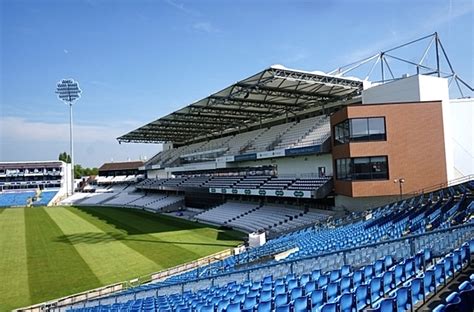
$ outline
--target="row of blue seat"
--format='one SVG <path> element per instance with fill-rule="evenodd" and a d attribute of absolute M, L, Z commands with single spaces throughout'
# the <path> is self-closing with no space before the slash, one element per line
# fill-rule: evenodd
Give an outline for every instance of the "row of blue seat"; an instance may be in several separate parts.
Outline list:
<path fill-rule="evenodd" d="M 425 298 L 436 291 L 437 287 L 445 282 L 470 262 L 470 246 L 466 243 L 434 264 L 430 251 L 426 250 L 418 253 L 414 256 L 396 263 L 394 258 L 389 256 L 353 271 L 351 267 L 345 265 L 339 269 L 324 273 L 318 270 L 300 275 L 290 274 L 278 279 L 268 276 L 257 282 L 248 281 L 238 284 L 234 282 L 221 287 L 213 287 L 195 292 L 188 292 L 166 296 L 152 297 L 98 307 L 73 310 L 79 312 L 116 311 L 138 311 L 219 312 L 269 312 L 273 311 L 284 312 L 324 311 L 344 312 L 355 311 L 371 307 L 377 311 L 407 311 L 419 301 L 424 302 Z"/>

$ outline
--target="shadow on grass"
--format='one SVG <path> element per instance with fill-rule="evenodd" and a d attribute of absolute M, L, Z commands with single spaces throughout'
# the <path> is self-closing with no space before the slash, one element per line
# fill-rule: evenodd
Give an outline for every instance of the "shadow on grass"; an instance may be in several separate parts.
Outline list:
<path fill-rule="evenodd" d="M 75 208 L 91 216 L 109 224 L 120 230 L 124 231 L 129 235 L 135 235 L 190 230 L 210 228 L 216 229 L 218 232 L 217 241 L 235 240 L 241 240 L 247 235 L 239 231 L 231 230 L 218 229 L 212 226 L 182 219 L 180 218 L 151 213 L 146 211 L 126 208 L 102 207 L 76 207 Z"/>
<path fill-rule="evenodd" d="M 74 245 L 75 244 L 85 243 L 86 244 L 93 244 L 106 243 L 116 241 L 128 241 L 141 242 L 162 244 L 179 245 L 193 245 L 206 246 L 227 247 L 231 247 L 225 244 L 196 242 L 176 241 L 168 241 L 157 239 L 151 239 L 128 236 L 126 234 L 113 232 L 104 233 L 94 232 L 85 232 L 81 233 L 66 235 L 62 235 L 58 237 L 55 241 Z"/>

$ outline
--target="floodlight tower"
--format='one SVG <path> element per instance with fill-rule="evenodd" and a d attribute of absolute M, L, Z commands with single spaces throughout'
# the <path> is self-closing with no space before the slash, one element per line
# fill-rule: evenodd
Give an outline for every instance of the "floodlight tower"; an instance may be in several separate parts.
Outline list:
<path fill-rule="evenodd" d="M 79 98 L 81 91 L 79 87 L 78 82 L 71 79 L 63 79 L 57 83 L 56 94 L 58 94 L 58 98 L 65 103 L 69 105 L 70 111 L 70 146 L 71 166 L 70 181 L 71 185 L 70 192 L 71 196 L 74 192 L 74 161 L 73 138 L 73 117 L 72 106 L 73 102 Z"/>

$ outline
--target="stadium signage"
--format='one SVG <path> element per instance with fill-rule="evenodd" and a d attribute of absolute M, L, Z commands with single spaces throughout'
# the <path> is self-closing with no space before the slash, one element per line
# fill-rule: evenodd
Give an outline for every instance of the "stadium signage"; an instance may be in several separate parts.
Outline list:
<path fill-rule="evenodd" d="M 241 161 L 256 160 L 257 158 L 257 154 L 255 153 L 250 153 L 252 154 L 235 155 L 234 157 L 234 161 Z"/>
<path fill-rule="evenodd" d="M 298 148 L 294 148 L 285 150 L 285 156 L 289 156 L 304 155 L 320 153 L 321 151 L 321 145 L 313 145 L 311 146 L 304 147 Z"/>
<path fill-rule="evenodd" d="M 284 157 L 285 155 L 285 150 L 283 149 L 279 149 L 281 150 L 274 150 L 270 151 L 262 152 L 257 153 L 257 159 L 273 158 L 278 157 Z"/>
<path fill-rule="evenodd" d="M 295 190 L 297 191 L 289 190 L 282 190 L 260 189 L 244 189 L 222 188 L 210 188 L 209 191 L 210 193 L 231 194 L 247 195 L 248 196 L 252 195 L 255 196 L 275 196 L 282 197 L 303 198 L 312 198 L 313 196 L 312 191 Z"/>
<path fill-rule="evenodd" d="M 302 191 L 294 191 L 294 196 L 297 197 L 302 197 L 304 196 L 304 192 Z"/>

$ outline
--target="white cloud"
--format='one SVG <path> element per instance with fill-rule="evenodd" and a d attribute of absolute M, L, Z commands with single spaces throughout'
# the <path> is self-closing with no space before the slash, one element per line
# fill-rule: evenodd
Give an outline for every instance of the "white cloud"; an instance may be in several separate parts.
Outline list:
<path fill-rule="evenodd" d="M 187 7 L 185 7 L 183 3 L 178 2 L 174 0 L 166 0 L 166 3 L 172 7 L 186 14 L 197 16 L 201 15 L 200 14 L 198 11 L 190 9 Z"/>
<path fill-rule="evenodd" d="M 58 154 L 63 151 L 69 151 L 69 123 L 52 123 L 33 121 L 17 117 L 0 117 L 0 161 L 33 160 L 47 160 L 56 159 Z M 74 128 L 75 152 L 76 162 L 86 166 L 98 166 L 105 162 L 112 161 L 124 161 L 128 159 L 138 159 L 144 156 L 150 158 L 159 151 L 159 146 L 154 144 L 118 144 L 115 138 L 137 127 L 137 123 L 125 122 L 116 126 L 94 125 L 77 124 Z"/>
<path fill-rule="evenodd" d="M 211 33 L 216 33 L 220 32 L 220 30 L 212 25 L 210 22 L 198 22 L 194 24 L 193 25 L 193 29 L 200 32 Z"/>

